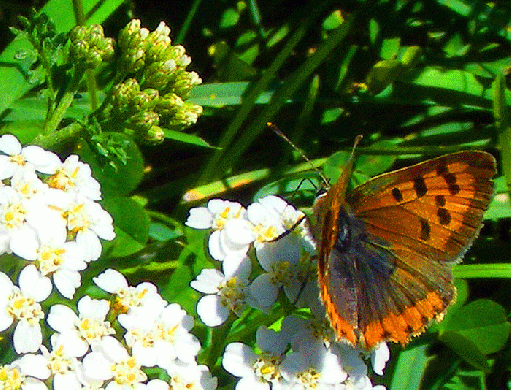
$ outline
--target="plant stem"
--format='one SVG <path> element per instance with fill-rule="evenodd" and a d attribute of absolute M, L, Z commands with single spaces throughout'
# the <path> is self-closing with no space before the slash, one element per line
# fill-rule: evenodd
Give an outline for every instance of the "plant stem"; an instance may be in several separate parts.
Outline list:
<path fill-rule="evenodd" d="M 218 359 L 223 351 L 225 346 L 226 337 L 230 330 L 234 319 L 232 313 L 229 318 L 222 326 L 215 329 L 212 336 L 212 341 L 208 348 L 208 351 L 206 359 L 206 363 L 209 367 L 213 367 L 216 363 Z"/>
<path fill-rule="evenodd" d="M 42 135 L 45 136 L 55 132 L 63 118 L 67 110 L 73 101 L 74 99 L 74 95 L 83 76 L 84 70 L 80 68 L 75 68 L 75 70 L 72 81 L 66 89 L 66 91 L 53 112 L 51 112 L 50 116 L 45 123 L 43 127 Z"/>
<path fill-rule="evenodd" d="M 40 146 L 46 149 L 53 149 L 57 146 L 64 143 L 69 140 L 77 138 L 80 133 L 84 130 L 84 126 L 76 122 L 57 131 L 47 135 L 41 134 L 34 139 L 33 144 Z"/>

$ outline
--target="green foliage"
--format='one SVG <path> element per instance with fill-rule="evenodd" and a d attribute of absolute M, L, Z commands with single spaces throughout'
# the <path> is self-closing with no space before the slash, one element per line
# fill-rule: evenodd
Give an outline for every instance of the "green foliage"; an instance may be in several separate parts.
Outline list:
<path fill-rule="evenodd" d="M 381 380 L 390 389 L 476 389 L 509 388 L 509 324 L 511 279 L 509 230 L 511 170 L 511 151 L 509 55 L 511 48 L 511 9 L 506 1 L 487 2 L 463 0 L 411 0 L 330 2 L 313 0 L 298 8 L 279 2 L 181 2 L 174 4 L 182 18 L 166 21 L 177 28 L 171 34 L 162 27 L 150 32 L 128 18 L 119 0 L 86 0 L 77 11 L 68 0 L 50 0 L 40 11 L 22 19 L 14 40 L 0 54 L 0 106 L 2 133 L 14 133 L 22 142 L 40 145 L 64 155 L 75 152 L 90 165 L 104 192 L 103 206 L 114 216 L 117 239 L 106 247 L 102 261 L 137 279 L 154 279 L 164 295 L 193 313 L 199 295 L 188 286 L 202 268 L 220 266 L 208 257 L 204 234 L 182 227 L 188 209 L 218 195 L 245 203 L 269 194 L 281 194 L 307 209 L 322 182 L 308 163 L 266 127 L 272 121 L 334 182 L 358 134 L 363 134 L 353 182 L 359 185 L 369 177 L 441 154 L 467 149 L 486 149 L 500 161 L 494 199 L 486 215 L 485 227 L 463 263 L 455 267 L 455 277 L 467 279 L 466 290 L 458 289 L 458 303 L 451 308 L 443 322 L 405 348 L 394 347 L 386 374 Z M 114 16 L 124 22 L 117 26 L 116 46 L 97 27 Z M 207 83 L 198 85 L 197 74 L 187 71 L 188 63 L 180 42 L 194 55 L 191 66 Z M 271 325 L 274 320 L 251 313 L 253 323 Z M 253 344 L 253 334 L 244 333 L 243 343 Z M 217 362 L 213 363 L 224 382 L 228 379 Z M 205 349 L 220 345 L 203 341 Z M 84 19 L 74 31 L 80 13 Z M 205 338 L 204 327 L 196 332 Z M 92 43 L 90 31 L 97 32 Z"/>

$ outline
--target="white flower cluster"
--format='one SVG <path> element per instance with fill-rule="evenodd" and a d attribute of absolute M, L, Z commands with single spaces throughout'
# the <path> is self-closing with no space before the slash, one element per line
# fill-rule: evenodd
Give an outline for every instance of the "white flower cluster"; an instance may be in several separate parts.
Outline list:
<path fill-rule="evenodd" d="M 51 307 L 47 321 L 55 332 L 51 337 L 51 351 L 42 345 L 38 353 L 27 353 L 9 365 L 0 368 L 0 388 L 48 390 L 48 386 L 55 390 L 105 389 L 110 390 L 160 390 L 183 389 L 216 390 L 217 379 L 212 377 L 207 367 L 197 364 L 195 358 L 201 347 L 198 339 L 189 332 L 193 325 L 193 319 L 177 304 L 168 304 L 158 293 L 155 286 L 150 283 L 141 283 L 135 287 L 129 286 L 127 281 L 119 272 L 109 269 L 94 279 L 96 285 L 114 296 L 112 301 L 91 299 L 87 294 L 78 301 L 78 314 L 66 305 L 57 304 Z M 150 379 L 142 368 L 158 367 L 167 373 L 171 380 Z M 124 329 L 124 344 L 117 339 L 112 321 L 116 319 Z"/>
<path fill-rule="evenodd" d="M 257 354 L 246 344 L 234 343 L 228 344 L 223 357 L 223 367 L 233 375 L 241 378 L 235 389 L 331 389 L 350 388 L 364 390 L 383 388 L 382 386 L 373 386 L 367 374 L 367 367 L 361 357 L 363 352 L 335 340 L 335 334 L 327 322 L 324 308 L 320 302 L 317 282 L 308 276 L 316 274 L 311 268 L 310 258 L 316 248 L 306 225 L 304 214 L 277 196 L 267 196 L 245 208 L 238 203 L 217 199 L 210 200 L 206 207 L 192 208 L 185 225 L 197 229 L 207 229 L 211 231 L 208 242 L 209 252 L 214 259 L 222 262 L 222 272 L 216 269 L 204 269 L 191 284 L 193 288 L 205 294 L 198 302 L 197 312 L 202 321 L 209 327 L 221 325 L 232 315 L 240 316 L 248 306 L 269 314 L 276 303 L 281 286 L 289 301 L 301 307 L 309 307 L 314 319 L 308 320 L 293 316 L 284 319 L 281 331 L 277 333 L 262 326 L 256 333 L 257 345 L 263 353 Z M 385 343 L 371 354 L 374 372 L 381 376 L 389 354 Z M 255 255 L 261 268 L 259 272 L 253 272 L 249 255 L 251 246 L 255 248 Z M 260 274 L 251 280 L 253 274 Z"/>
<path fill-rule="evenodd" d="M 132 288 L 119 272 L 109 269 L 94 279 L 96 286 L 113 295 L 110 300 L 91 299 L 87 294 L 78 299 L 76 310 L 69 303 L 49 305 L 46 314 L 40 303 L 48 298 L 52 290 L 52 281 L 58 291 L 66 298 L 72 299 L 81 283 L 80 271 L 85 270 L 88 262 L 99 259 L 102 249 L 100 239 L 112 240 L 115 236 L 112 218 L 96 201 L 101 199 L 100 185 L 91 175 L 90 167 L 73 155 L 62 162 L 57 155 L 35 146 L 22 147 L 15 137 L 6 134 L 0 138 L 0 250 L 8 261 L 15 257 L 28 264 L 20 272 L 16 286 L 7 274 L 0 272 L 0 331 L 14 329 L 12 340 L 14 352 L 5 352 L 19 355 L 9 364 L 0 366 L 0 389 L 27 390 L 80 390 L 84 389 L 133 390 L 160 390 L 183 389 L 214 390 L 217 386 L 217 379 L 212 377 L 207 367 L 197 364 L 196 357 L 200 349 L 200 341 L 190 333 L 194 320 L 177 304 L 169 304 L 159 295 L 154 284 L 144 282 Z M 48 329 L 43 331 L 40 325 L 45 316 Z M 154 375 L 165 380 L 150 378 Z"/>
<path fill-rule="evenodd" d="M 71 155 L 63 163 L 57 155 L 36 146 L 23 147 L 13 135 L 3 135 L 0 139 L 0 254 L 10 254 L 27 263 L 18 276 L 18 287 L 14 284 L 6 274 L 0 273 L 0 331 L 4 331 L 15 322 L 14 347 L 17 353 L 34 352 L 41 346 L 42 336 L 40 321 L 44 316 L 39 303 L 45 300 L 51 294 L 53 285 L 65 297 L 71 299 L 81 283 L 80 271 L 84 270 L 89 262 L 99 258 L 102 248 L 100 239 L 112 240 L 115 236 L 112 218 L 96 201 L 101 199 L 100 185 L 91 175 L 90 166 L 79 161 L 77 155 Z"/>

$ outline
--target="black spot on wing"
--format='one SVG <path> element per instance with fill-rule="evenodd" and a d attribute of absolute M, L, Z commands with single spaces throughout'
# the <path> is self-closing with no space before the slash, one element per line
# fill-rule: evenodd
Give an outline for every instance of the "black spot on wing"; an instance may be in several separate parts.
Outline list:
<path fill-rule="evenodd" d="M 421 177 L 417 177 L 419 178 L 414 178 L 414 189 L 418 198 L 423 197 L 427 192 L 427 187 L 423 178 Z"/>
<path fill-rule="evenodd" d="M 451 215 L 449 211 L 447 209 L 440 207 L 437 212 L 437 216 L 439 217 L 439 223 L 443 225 L 446 225 L 450 224 L 451 220 Z"/>
<path fill-rule="evenodd" d="M 396 187 L 392 189 L 392 195 L 394 199 L 398 202 L 401 202 L 403 199 L 402 192 Z"/>
<path fill-rule="evenodd" d="M 430 238 L 431 228 L 428 221 L 426 219 L 422 218 L 419 219 L 421 227 L 420 234 L 420 239 L 424 241 L 426 241 Z"/>

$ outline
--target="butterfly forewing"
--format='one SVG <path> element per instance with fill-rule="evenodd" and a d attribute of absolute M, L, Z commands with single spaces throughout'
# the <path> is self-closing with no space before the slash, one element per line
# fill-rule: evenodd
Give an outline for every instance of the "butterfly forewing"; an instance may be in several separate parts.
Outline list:
<path fill-rule="evenodd" d="M 471 243 L 479 231 L 483 214 L 487 208 L 492 196 L 493 186 L 491 179 L 495 173 L 495 159 L 488 153 L 476 151 L 465 151 L 444 156 L 377 177 L 357 188 L 348 196 L 347 201 L 352 207 L 356 215 L 366 223 L 367 231 L 393 242 L 404 237 L 404 241 L 412 241 L 411 245 L 427 251 L 431 250 L 437 260 L 452 261 L 461 255 Z"/>
<path fill-rule="evenodd" d="M 414 335 L 421 333 L 429 322 L 440 317 L 455 296 L 450 263 L 456 261 L 470 245 L 478 233 L 483 215 L 491 199 L 493 188 L 491 179 L 495 172 L 495 159 L 486 152 L 467 151 L 444 156 L 376 177 L 345 195 L 352 162 L 348 164 L 340 179 L 315 206 L 317 221 L 315 236 L 319 243 L 318 259 L 319 283 L 322 297 L 332 324 L 339 338 L 370 349 L 380 342 L 388 340 L 405 344 Z"/>

